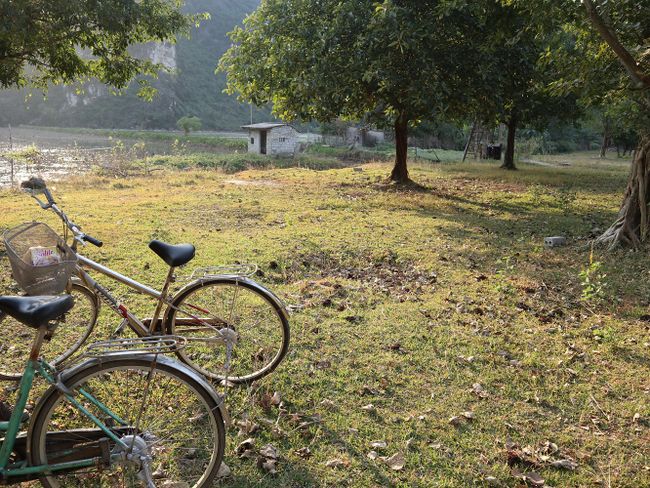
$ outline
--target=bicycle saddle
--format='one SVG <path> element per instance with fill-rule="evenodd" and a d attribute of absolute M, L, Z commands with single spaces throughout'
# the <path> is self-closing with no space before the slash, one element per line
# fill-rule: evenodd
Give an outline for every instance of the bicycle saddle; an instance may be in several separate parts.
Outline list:
<path fill-rule="evenodd" d="M 149 248 L 161 258 L 170 266 L 173 267 L 182 266 L 191 260 L 195 255 L 195 247 L 190 244 L 184 244 L 172 245 L 158 240 L 154 240 L 149 243 Z"/>
<path fill-rule="evenodd" d="M 59 317 L 71 309 L 74 305 L 74 301 L 70 295 L 63 295 L 59 296 L 40 296 L 26 297 L 4 296 L 0 297 L 0 310 L 26 325 L 33 328 L 37 328 Z"/>

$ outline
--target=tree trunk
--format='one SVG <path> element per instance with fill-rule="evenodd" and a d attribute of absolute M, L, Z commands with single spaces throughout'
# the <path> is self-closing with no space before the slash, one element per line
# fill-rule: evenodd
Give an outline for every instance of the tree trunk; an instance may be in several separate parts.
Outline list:
<path fill-rule="evenodd" d="M 408 119 L 405 113 L 400 113 L 395 122 L 395 139 L 396 151 L 395 164 L 390 176 L 390 181 L 401 184 L 410 182 L 407 166 L 408 144 Z"/>
<path fill-rule="evenodd" d="M 609 125 L 609 119 L 605 117 L 604 123 L 603 136 L 600 153 L 600 158 L 605 158 L 607 150 L 610 144 Z"/>
<path fill-rule="evenodd" d="M 650 134 L 642 139 L 635 153 L 623 202 L 616 222 L 603 234 L 597 238 L 596 243 L 605 245 L 611 248 L 620 245 L 637 248 L 647 239 L 650 229 L 650 213 L 648 209 L 650 202 Z"/>
<path fill-rule="evenodd" d="M 511 115 L 506 124 L 508 132 L 507 135 L 507 144 L 503 163 L 500 168 L 511 170 L 515 170 L 517 169 L 514 162 L 514 157 L 515 137 L 516 133 L 517 121 L 516 116 Z"/>

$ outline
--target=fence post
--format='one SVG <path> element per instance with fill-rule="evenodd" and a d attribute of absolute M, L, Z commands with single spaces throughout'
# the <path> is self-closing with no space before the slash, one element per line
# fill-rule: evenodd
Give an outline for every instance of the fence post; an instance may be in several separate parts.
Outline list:
<path fill-rule="evenodd" d="M 13 190 L 14 186 L 14 161 L 12 157 L 9 157 L 8 160 L 9 160 L 10 168 L 10 185 Z M 8 124 L 9 136 L 9 148 L 10 154 L 13 149 L 12 137 L 11 126 L 12 125 Z"/>

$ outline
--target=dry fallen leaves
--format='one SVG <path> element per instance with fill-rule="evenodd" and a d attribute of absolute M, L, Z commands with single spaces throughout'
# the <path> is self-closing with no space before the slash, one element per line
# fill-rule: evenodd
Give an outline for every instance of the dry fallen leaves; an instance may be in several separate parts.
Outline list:
<path fill-rule="evenodd" d="M 320 404 L 321 406 L 329 410 L 333 410 L 336 408 L 336 404 L 331 400 L 329 399 L 325 399 L 320 402 Z"/>
<path fill-rule="evenodd" d="M 277 459 L 270 459 L 262 457 L 259 457 L 257 463 L 258 467 L 270 474 L 277 474 Z"/>
<path fill-rule="evenodd" d="M 469 420 L 473 420 L 475 419 L 475 415 L 473 411 L 466 411 L 461 414 L 465 419 Z"/>
<path fill-rule="evenodd" d="M 300 457 L 304 459 L 307 459 L 311 457 L 311 451 L 309 447 L 302 447 L 302 448 L 295 450 L 294 453 L 295 454 Z"/>
<path fill-rule="evenodd" d="M 259 452 L 260 455 L 264 457 L 272 459 L 276 459 L 279 457 L 279 453 L 278 449 L 271 444 L 267 444 L 261 448 Z"/>
<path fill-rule="evenodd" d="M 478 383 L 474 383 L 471 390 L 474 394 L 480 398 L 487 398 L 489 395 L 482 386 L 482 385 Z"/>
<path fill-rule="evenodd" d="M 545 485 L 545 480 L 537 473 L 533 471 L 527 473 L 523 473 L 516 469 L 512 469 L 512 475 L 517 478 L 521 479 L 526 482 L 533 486 L 537 486 L 541 487 Z"/>
<path fill-rule="evenodd" d="M 387 465 L 393 470 L 398 471 L 403 469 L 405 465 L 405 459 L 402 453 L 399 452 L 387 458 L 384 457 L 380 458 Z"/>
<path fill-rule="evenodd" d="M 574 470 L 577 468 L 578 464 L 574 461 L 573 460 L 566 458 L 568 459 L 562 459 L 553 461 L 549 464 L 553 467 L 570 470 Z"/>
<path fill-rule="evenodd" d="M 279 450 L 271 444 L 267 444 L 259 450 L 259 456 L 257 459 L 257 464 L 258 468 L 262 469 L 270 474 L 277 474 L 277 465 L 279 454 Z"/>
<path fill-rule="evenodd" d="M 231 474 L 231 470 L 226 464 L 222 462 L 219 469 L 217 473 L 217 478 L 226 478 L 230 476 Z"/>
<path fill-rule="evenodd" d="M 248 419 L 242 419 L 244 420 L 239 420 L 234 423 L 239 429 L 238 436 L 248 435 L 253 434 L 259 430 L 259 425 Z"/>
<path fill-rule="evenodd" d="M 578 463 L 566 455 L 560 458 L 560 448 L 553 442 L 547 441 L 538 448 L 534 448 L 530 446 L 521 447 L 509 439 L 505 445 L 507 451 L 508 461 L 508 465 L 523 465 L 538 468 L 546 466 L 550 466 L 559 469 L 574 470 L 578 468 Z"/>
<path fill-rule="evenodd" d="M 189 488 L 190 484 L 186 482 L 178 481 L 167 480 L 162 483 L 161 487 L 164 488 Z"/>
<path fill-rule="evenodd" d="M 333 459 L 331 459 L 327 461 L 326 460 L 325 466 L 331 468 L 345 468 L 349 467 L 350 463 L 348 460 L 341 459 L 337 458 Z"/>
<path fill-rule="evenodd" d="M 236 449 L 236 454 L 243 458 L 248 458 L 256 456 L 253 451 L 255 444 L 254 438 L 248 438 L 239 444 Z"/>

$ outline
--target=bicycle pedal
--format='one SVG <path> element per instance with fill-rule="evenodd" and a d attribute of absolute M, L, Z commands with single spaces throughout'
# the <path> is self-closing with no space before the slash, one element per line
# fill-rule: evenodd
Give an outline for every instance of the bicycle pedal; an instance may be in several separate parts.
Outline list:
<path fill-rule="evenodd" d="M 108 438 L 102 438 L 98 440 L 99 445 L 101 454 L 101 460 L 104 467 L 109 468 L 111 465 L 111 453 L 110 446 Z"/>
<path fill-rule="evenodd" d="M 13 414 L 13 407 L 4 401 L 0 401 L 0 421 L 8 422 Z M 20 424 L 25 423 L 29 421 L 30 417 L 29 413 L 25 412 L 24 411 L 20 419 Z"/>

